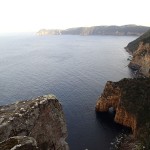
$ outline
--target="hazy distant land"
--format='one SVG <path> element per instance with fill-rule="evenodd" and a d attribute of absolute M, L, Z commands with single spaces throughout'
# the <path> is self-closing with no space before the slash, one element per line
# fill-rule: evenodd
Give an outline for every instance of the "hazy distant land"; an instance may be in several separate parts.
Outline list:
<path fill-rule="evenodd" d="M 149 29 L 150 29 L 150 27 L 146 26 L 131 25 L 127 25 L 119 26 L 111 25 L 113 26 L 99 26 L 85 27 L 69 28 L 64 30 L 54 29 L 42 29 L 37 32 L 37 35 L 108 35 L 125 36 L 139 36 L 141 35 Z"/>

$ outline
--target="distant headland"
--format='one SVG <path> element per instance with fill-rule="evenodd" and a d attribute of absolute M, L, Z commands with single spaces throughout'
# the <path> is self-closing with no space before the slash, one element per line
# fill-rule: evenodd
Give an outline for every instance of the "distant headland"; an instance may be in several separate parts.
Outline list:
<path fill-rule="evenodd" d="M 150 29 L 150 27 L 146 26 L 130 25 L 126 25 L 120 26 L 113 25 L 109 26 L 97 26 L 87 27 L 83 27 L 69 28 L 64 30 L 56 29 L 42 29 L 37 32 L 37 35 L 41 35 L 39 36 L 46 35 L 84 35 L 82 36 L 91 35 L 107 35 L 124 36 L 139 36 L 141 35 Z"/>

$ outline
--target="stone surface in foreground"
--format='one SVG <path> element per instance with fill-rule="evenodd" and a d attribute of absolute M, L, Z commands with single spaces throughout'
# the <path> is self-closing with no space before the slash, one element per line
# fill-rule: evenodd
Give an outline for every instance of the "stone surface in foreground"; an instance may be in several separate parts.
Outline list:
<path fill-rule="evenodd" d="M 5 145 L 5 147 L 9 145 L 9 144 L 13 146 L 10 149 L 14 147 L 15 145 L 14 143 L 18 144 L 21 146 L 22 144 L 20 143 L 15 143 L 16 139 L 16 135 L 19 138 L 23 139 L 25 141 L 27 140 L 28 146 L 30 146 L 35 149 L 48 150 L 46 149 L 53 150 L 68 150 L 68 146 L 65 140 L 67 136 L 67 132 L 66 123 L 64 117 L 64 115 L 61 104 L 58 101 L 54 95 L 44 95 L 46 96 L 42 96 L 29 100 L 16 102 L 16 103 L 4 106 L 0 106 L 0 147 Z M 8 148 L 3 148 L 3 150 L 7 149 Z M 12 140 L 13 141 L 15 142 L 12 144 Z M 21 150 L 24 148 L 20 147 Z"/>

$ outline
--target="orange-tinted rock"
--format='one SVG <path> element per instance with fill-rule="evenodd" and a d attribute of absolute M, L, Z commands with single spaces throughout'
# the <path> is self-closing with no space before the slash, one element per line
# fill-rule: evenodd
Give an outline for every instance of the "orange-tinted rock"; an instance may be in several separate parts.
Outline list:
<path fill-rule="evenodd" d="M 16 103 L 4 106 L 0 106 L 0 146 L 6 145 L 10 143 L 9 141 L 13 139 L 17 139 L 14 137 L 18 136 L 24 141 L 24 137 L 25 135 L 27 138 L 31 138 L 30 137 L 36 141 L 38 149 L 41 150 L 46 150 L 48 149 L 53 150 L 55 149 L 68 150 L 68 146 L 65 140 L 67 136 L 67 132 L 66 123 L 64 118 L 64 114 L 61 105 L 54 95 L 44 95 L 46 96 L 42 96 L 29 100 L 16 102 Z M 22 144 L 20 143 L 15 143 L 17 144 L 16 146 Z M 19 150 L 24 150 L 21 146 Z M 12 138 L 9 140 L 10 136 Z M 14 143 L 12 146 L 15 146 Z M 32 143 L 31 141 L 31 145 L 32 147 Z M 26 143 L 25 146 L 27 146 Z"/>
<path fill-rule="evenodd" d="M 117 107 L 116 112 L 115 119 L 114 117 L 115 122 L 123 125 L 129 127 L 131 127 L 134 135 L 136 135 L 137 122 L 135 116 L 126 111 L 123 107 Z"/>
<path fill-rule="evenodd" d="M 135 70 L 137 70 L 144 75 L 148 77 L 150 77 L 150 43 L 148 43 L 140 42 L 138 49 L 133 53 L 133 58 L 129 64 L 129 67 Z"/>
<path fill-rule="evenodd" d="M 134 115 L 126 111 L 126 110 L 122 104 L 121 99 L 122 92 L 121 88 L 118 84 L 114 82 L 108 81 L 106 84 L 105 88 L 102 94 L 99 98 L 96 105 L 96 111 L 103 112 L 105 112 L 109 110 L 109 108 L 113 107 L 116 111 L 115 118 L 114 117 L 115 122 L 116 122 L 125 126 L 132 128 L 134 135 L 136 134 L 136 129 L 137 123 L 136 119 Z"/>
<path fill-rule="evenodd" d="M 150 149 L 150 78 L 135 78 L 133 79 L 123 79 L 117 82 L 113 82 L 109 81 L 107 82 L 103 92 L 99 98 L 96 105 L 96 111 L 99 112 L 104 112 L 108 111 L 110 107 L 114 108 L 116 112 L 115 114 L 114 121 L 118 123 L 131 128 L 133 132 L 134 137 L 138 139 L 145 145 L 147 149 Z"/>

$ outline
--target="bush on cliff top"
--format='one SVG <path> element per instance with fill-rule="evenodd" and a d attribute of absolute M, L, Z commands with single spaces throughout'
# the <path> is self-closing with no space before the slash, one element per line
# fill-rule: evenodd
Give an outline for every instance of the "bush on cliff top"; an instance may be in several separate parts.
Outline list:
<path fill-rule="evenodd" d="M 139 139 L 150 149 L 150 78 L 136 78 L 134 79 L 124 79 L 118 82 L 117 83 L 121 90 L 121 105 L 130 113 L 134 115 L 137 119 L 138 134 Z"/>
<path fill-rule="evenodd" d="M 129 51 L 133 53 L 133 52 L 137 50 L 138 47 L 140 42 L 149 43 L 150 43 L 150 30 L 148 30 L 148 31 L 135 40 L 131 42 L 127 45 L 127 47 L 129 50 Z"/>
<path fill-rule="evenodd" d="M 129 112 L 136 116 L 138 120 L 139 125 L 147 122 L 147 120 L 148 118 L 150 122 L 150 78 L 139 78 L 135 79 L 124 79 L 122 80 L 118 83 L 120 88 L 121 88 L 122 93 L 121 98 L 122 104 L 128 112 Z M 148 117 L 149 115 L 149 119 Z"/>

